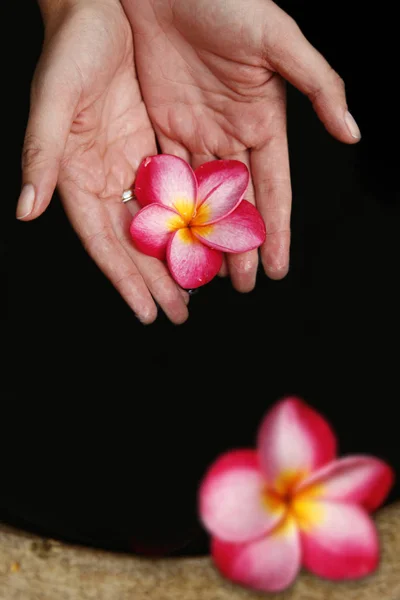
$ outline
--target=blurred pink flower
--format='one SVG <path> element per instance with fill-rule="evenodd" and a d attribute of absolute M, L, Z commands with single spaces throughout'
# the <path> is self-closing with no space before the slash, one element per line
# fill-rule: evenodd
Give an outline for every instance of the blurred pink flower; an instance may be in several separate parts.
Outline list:
<path fill-rule="evenodd" d="M 372 573 L 379 563 L 379 546 L 376 528 L 369 514 L 383 503 L 393 483 L 394 475 L 390 467 L 382 461 L 370 456 L 358 455 L 336 459 L 336 439 L 328 423 L 313 409 L 297 398 L 288 398 L 277 403 L 266 415 L 259 430 L 257 449 L 231 451 L 221 456 L 209 470 L 200 486 L 199 501 L 200 518 L 212 537 L 211 551 L 214 562 L 222 574 L 234 582 L 253 588 L 270 592 L 282 591 L 293 583 L 302 566 L 319 576 L 333 580 L 357 579 Z"/>
<path fill-rule="evenodd" d="M 209 282 L 220 270 L 224 253 L 239 253 L 259 247 L 264 242 L 266 234 L 264 222 L 256 208 L 243 198 L 249 182 L 249 173 L 245 164 L 235 160 L 216 160 L 204 164 L 194 171 L 186 161 L 172 155 L 158 155 L 144 159 L 139 167 L 135 183 L 135 196 L 143 207 L 135 216 L 131 224 L 130 233 L 138 249 L 144 253 L 166 261 L 172 276 L 183 289 L 196 288 Z"/>

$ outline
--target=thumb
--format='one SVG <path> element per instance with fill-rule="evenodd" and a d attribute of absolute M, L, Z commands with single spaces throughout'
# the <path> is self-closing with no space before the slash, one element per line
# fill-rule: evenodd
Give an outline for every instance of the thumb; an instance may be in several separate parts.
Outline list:
<path fill-rule="evenodd" d="M 307 40 L 294 20 L 277 7 L 277 26 L 269 29 L 265 43 L 268 61 L 275 70 L 310 99 L 318 116 L 325 126 L 329 133 L 339 140 L 346 143 L 355 143 L 360 140 L 361 134 L 356 122 L 348 110 L 346 98 L 344 82 L 324 58 Z"/>
<path fill-rule="evenodd" d="M 66 143 L 79 99 L 79 90 L 69 83 L 60 81 L 59 73 L 63 70 L 55 66 L 43 73 L 39 66 L 32 85 L 30 110 L 22 154 L 22 190 L 17 204 L 16 215 L 18 219 L 27 220 L 34 219 L 44 212 L 50 202 L 56 186 L 61 162 L 63 158 Z"/>

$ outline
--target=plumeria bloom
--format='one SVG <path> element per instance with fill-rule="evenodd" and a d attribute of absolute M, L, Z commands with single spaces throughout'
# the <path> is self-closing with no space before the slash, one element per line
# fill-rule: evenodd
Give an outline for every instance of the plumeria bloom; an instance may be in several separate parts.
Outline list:
<path fill-rule="evenodd" d="M 143 207 L 135 216 L 131 224 L 130 233 L 138 249 L 147 254 L 166 261 L 172 276 L 182 288 L 193 289 L 209 282 L 220 271 L 224 252 L 239 253 L 259 247 L 265 241 L 265 226 L 260 214 L 254 206 L 243 198 L 249 182 L 249 171 L 244 163 L 234 160 L 216 160 L 204 164 L 194 171 L 186 161 L 172 155 L 159 155 L 146 158 L 139 167 L 135 183 L 135 196 Z"/>
<path fill-rule="evenodd" d="M 382 460 L 364 455 L 358 455 L 337 459 L 335 437 L 328 423 L 308 405 L 296 398 L 287 398 L 278 403 L 266 414 L 259 431 L 257 449 L 232 451 L 222 455 L 211 467 L 200 486 L 199 507 L 201 520 L 211 535 L 211 552 L 216 565 L 223 575 L 239 584 L 266 591 L 281 591 L 293 583 L 302 565 L 316 575 L 333 580 L 356 579 L 372 573 L 379 563 L 379 547 L 376 527 L 368 513 L 376 509 L 385 499 L 393 483 L 393 471 Z"/>

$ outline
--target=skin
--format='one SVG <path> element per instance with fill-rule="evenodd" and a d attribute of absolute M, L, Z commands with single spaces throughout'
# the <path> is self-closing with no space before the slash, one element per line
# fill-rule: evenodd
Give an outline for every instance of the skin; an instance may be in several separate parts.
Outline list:
<path fill-rule="evenodd" d="M 112 0 L 84 1 L 76 2 L 42 3 L 45 32 L 44 48 L 32 84 L 31 108 L 23 152 L 23 182 L 34 185 L 35 199 L 32 211 L 27 215 L 18 215 L 18 211 L 25 211 L 26 206 L 19 204 L 16 215 L 26 221 L 34 219 L 46 209 L 57 183 L 66 213 L 85 248 L 143 323 L 151 323 L 157 316 L 156 300 L 173 323 L 180 324 L 188 318 L 188 294 L 177 286 L 162 263 L 135 250 L 128 233 L 133 201 L 128 206 L 121 203 L 121 193 L 132 185 L 138 165 L 144 157 L 157 152 L 154 133 L 141 97 L 135 71 L 132 32 L 126 17 L 119 3 Z"/>
<path fill-rule="evenodd" d="M 143 323 L 152 323 L 158 314 L 154 299 L 176 325 L 188 319 L 188 294 L 176 285 L 161 262 L 136 251 L 127 233 L 132 211 L 138 210 L 132 201 L 127 207 L 121 203 L 121 192 L 132 185 L 139 162 L 146 156 L 157 153 L 154 131 L 163 152 L 182 156 L 195 167 L 213 158 L 234 158 L 248 164 L 252 180 L 245 198 L 256 204 L 266 222 L 267 238 L 260 252 L 266 275 L 277 280 L 287 274 L 289 257 L 291 193 L 286 128 L 285 79 L 309 96 L 317 113 L 330 133 L 344 143 L 354 143 L 361 139 L 355 123 L 350 131 L 343 81 L 307 41 L 291 18 L 269 0 L 122 0 L 39 0 L 45 26 L 45 42 L 32 84 L 31 107 L 23 152 L 23 187 L 17 208 L 17 217 L 25 222 L 37 218 L 47 207 L 57 184 L 64 208 L 83 245 Z M 220 274 L 230 273 L 234 287 L 243 293 L 254 288 L 258 259 L 257 250 L 240 255 L 230 255 Z"/>
<path fill-rule="evenodd" d="M 291 194 L 286 126 L 285 79 L 309 96 L 318 115 L 330 133 L 342 142 L 355 144 L 360 138 L 356 128 L 351 133 L 345 119 L 347 108 L 343 82 L 319 53 L 307 42 L 295 22 L 271 0 L 121 0 L 133 28 L 138 75 L 143 96 L 163 152 L 177 155 L 189 161 L 194 168 L 207 161 L 217 158 L 242 160 L 249 168 L 253 178 L 245 198 L 256 204 L 266 223 L 267 239 L 261 250 L 261 259 L 268 277 L 279 279 L 287 274 L 289 262 Z M 254 287 L 258 261 L 257 250 L 227 257 L 228 268 L 234 285 L 239 291 L 246 292 Z"/>

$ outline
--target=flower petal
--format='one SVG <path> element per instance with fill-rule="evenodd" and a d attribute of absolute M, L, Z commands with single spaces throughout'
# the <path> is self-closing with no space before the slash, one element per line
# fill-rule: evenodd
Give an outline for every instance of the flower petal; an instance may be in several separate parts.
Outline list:
<path fill-rule="evenodd" d="M 172 233 L 180 227 L 184 226 L 184 222 L 180 216 L 175 212 L 159 204 L 150 204 L 141 209 L 134 217 L 131 223 L 130 230 L 131 236 L 139 250 L 146 254 L 153 256 L 162 260 L 165 259 L 166 250 L 168 241 Z"/>
<path fill-rule="evenodd" d="M 193 289 L 201 286 L 207 283 L 215 277 L 219 271 L 221 267 L 223 259 L 223 254 L 206 246 L 196 239 L 188 228 L 184 228 L 175 232 L 170 239 L 167 248 L 167 258 L 168 266 L 172 275 L 175 280 L 182 288 Z"/>
<path fill-rule="evenodd" d="M 377 568 L 379 561 L 379 545 L 377 532 L 374 523 L 364 509 L 355 505 L 341 503 L 317 502 L 319 512 L 323 515 L 318 524 L 313 524 L 309 531 L 301 531 L 301 535 L 303 558 L 303 565 L 310 571 L 319 576 L 334 580 L 356 579 L 370 574 Z"/>
<path fill-rule="evenodd" d="M 298 530 L 293 520 L 289 520 L 282 530 L 251 543 L 245 544 L 234 544 L 225 542 L 216 538 L 212 539 L 211 551 L 212 557 L 221 574 L 236 583 L 258 590 L 269 592 L 279 592 L 289 587 L 294 581 L 299 571 L 301 563 L 301 549 Z"/>
<path fill-rule="evenodd" d="M 384 462 L 374 457 L 364 456 L 351 456 L 333 462 L 318 470 L 300 484 L 295 491 L 296 494 L 311 494 L 314 501 L 317 498 L 361 504 L 367 511 L 373 511 L 381 505 L 387 496 L 394 482 L 394 474 L 391 468 Z"/>
<path fill-rule="evenodd" d="M 212 225 L 201 226 L 192 228 L 193 234 L 201 241 L 212 248 L 226 252 L 238 253 L 247 251 L 258 247 L 264 242 L 266 235 L 265 224 L 259 212 L 252 204 L 243 199 L 231 214 Z"/>
<path fill-rule="evenodd" d="M 148 157 L 142 161 L 137 172 L 134 189 L 136 197 L 140 204 L 144 205 L 155 202 L 163 204 L 179 212 L 185 219 L 189 220 L 193 213 L 195 207 L 197 194 L 197 182 L 193 171 L 188 163 L 182 159 L 171 155 L 163 154 L 155 156 Z"/>
<path fill-rule="evenodd" d="M 211 223 L 225 217 L 233 211 L 242 199 L 246 191 L 249 181 L 249 172 L 247 167 L 244 163 L 234 160 L 215 160 L 203 164 L 195 170 L 195 174 L 198 185 L 197 213 L 193 225 L 202 225 Z"/>
<path fill-rule="evenodd" d="M 206 475 L 202 483 L 199 496 L 200 506 L 199 510 L 202 521 L 207 530 L 214 536 L 230 542 L 246 542 L 265 534 L 270 530 L 281 520 L 285 508 L 283 504 L 273 509 L 263 501 L 265 483 L 260 470 L 258 456 L 255 450 L 240 450 L 226 453 L 215 462 Z"/>
<path fill-rule="evenodd" d="M 296 483 L 317 468 L 333 460 L 336 454 L 336 441 L 333 433 L 329 425 L 324 418 L 304 402 L 296 398 L 287 398 L 277 403 L 266 415 L 260 427 L 258 437 L 258 444 L 261 466 L 269 483 L 274 484 L 280 480 L 290 481 Z"/>

